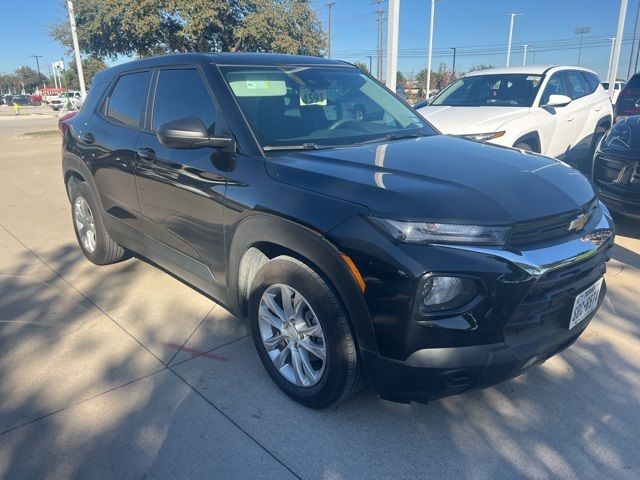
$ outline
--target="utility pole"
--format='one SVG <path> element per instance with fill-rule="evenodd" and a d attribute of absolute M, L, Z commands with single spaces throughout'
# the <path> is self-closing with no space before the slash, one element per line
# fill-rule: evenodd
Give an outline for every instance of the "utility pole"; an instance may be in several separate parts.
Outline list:
<path fill-rule="evenodd" d="M 323 5 L 328 8 L 328 58 L 331 59 L 332 53 L 332 9 L 335 5 L 336 3 L 335 1 L 331 1 Z"/>
<path fill-rule="evenodd" d="M 591 28 L 588 26 L 584 26 L 575 29 L 575 34 L 581 35 L 580 36 L 579 52 L 578 59 L 578 66 L 580 66 L 581 59 L 581 55 L 583 36 L 586 33 L 590 33 Z"/>
<path fill-rule="evenodd" d="M 82 99 L 86 98 L 86 91 L 84 78 L 79 46 L 76 29 L 75 17 L 74 15 L 73 4 L 71 0 L 67 0 L 67 5 L 69 16 L 72 37 L 76 63 Z"/>
<path fill-rule="evenodd" d="M 431 78 L 432 70 L 432 60 L 433 40 L 434 24 L 435 8 L 435 4 L 437 0 L 431 0 L 430 20 L 429 33 L 428 59 L 427 62 L 427 75 L 426 96 L 427 100 L 430 94 Z"/>
<path fill-rule="evenodd" d="M 39 62 L 39 58 L 42 58 L 42 55 L 29 55 L 32 57 L 36 59 L 37 68 L 38 76 L 38 80 L 40 80 L 41 76 L 42 76 L 40 71 Z M 43 80 L 43 88 L 46 88 L 46 84 Z"/>
<path fill-rule="evenodd" d="M 528 44 L 524 44 L 523 47 L 524 48 L 523 55 L 523 66 L 526 66 L 527 53 L 527 49 L 529 45 Z"/>
<path fill-rule="evenodd" d="M 627 0 L 621 0 L 619 18 L 615 42 L 614 43 L 614 49 L 611 68 L 609 74 L 609 90 L 608 92 L 611 99 L 612 96 L 619 63 L 621 49 L 624 30 L 624 24 L 627 7 Z"/>
<path fill-rule="evenodd" d="M 627 79 L 629 79 L 631 75 L 631 67 L 633 59 L 634 53 L 635 48 L 636 50 L 636 35 L 638 27 L 639 16 L 640 12 L 640 3 L 639 1 L 638 6 L 636 12 L 636 18 L 635 20 L 633 36 L 631 52 L 629 62 L 628 72 L 627 75 Z M 635 74 L 635 69 L 634 72 Z"/>
<path fill-rule="evenodd" d="M 524 14 L 516 13 L 511 13 L 507 15 L 511 16 L 510 17 L 510 25 L 509 30 L 508 43 L 506 61 L 506 66 L 509 67 L 510 63 L 511 48 L 512 42 L 514 19 L 516 16 L 520 16 Z"/>
<path fill-rule="evenodd" d="M 369 74 L 373 75 L 372 68 L 372 57 L 371 55 L 367 55 L 367 56 L 369 59 Z"/>
<path fill-rule="evenodd" d="M 452 72 L 452 76 L 455 77 L 456 56 L 456 52 L 457 48 L 453 47 L 451 47 L 449 48 L 453 50 L 453 59 Z"/>
<path fill-rule="evenodd" d="M 377 29 L 377 36 L 376 59 L 376 64 L 377 68 L 375 77 L 380 81 L 382 81 L 382 66 L 383 52 L 382 54 L 383 46 L 383 30 L 384 12 L 380 5 L 386 0 L 374 0 L 370 3 L 377 5 L 376 13 Z"/>
<path fill-rule="evenodd" d="M 611 71 L 614 51 L 615 42 L 616 38 L 614 37 L 608 38 L 611 42 L 610 58 L 609 59 L 607 77 L 605 78 L 609 79 Z"/>
<path fill-rule="evenodd" d="M 391 91 L 395 93 L 396 89 L 397 59 L 398 55 L 398 41 L 399 19 L 400 0 L 389 0 L 388 5 L 388 26 L 387 49 L 386 85 Z"/>

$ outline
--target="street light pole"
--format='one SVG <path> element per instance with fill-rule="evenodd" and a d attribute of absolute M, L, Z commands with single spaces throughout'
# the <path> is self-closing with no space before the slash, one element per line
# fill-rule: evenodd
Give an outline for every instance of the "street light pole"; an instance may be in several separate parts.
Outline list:
<path fill-rule="evenodd" d="M 621 0 L 619 17 L 617 30 L 611 66 L 608 79 L 609 83 L 609 87 L 608 91 L 610 98 L 612 97 L 614 88 L 615 80 L 617 73 L 619 62 L 622 43 L 624 28 L 624 24 L 628 0 Z"/>
<path fill-rule="evenodd" d="M 77 36 L 75 19 L 72 1 L 68 0 L 67 5 L 69 16 L 72 37 L 76 63 L 82 99 L 86 98 L 86 91 L 85 84 L 78 40 Z"/>
<path fill-rule="evenodd" d="M 455 78 L 456 55 L 456 50 L 458 50 L 454 47 L 451 47 L 449 48 L 453 50 L 453 58 L 452 73 Z"/>
<path fill-rule="evenodd" d="M 610 56 L 608 65 L 607 80 L 610 76 L 612 65 L 613 56 L 616 37 L 612 37 L 608 39 L 611 41 L 611 45 Z"/>
<path fill-rule="evenodd" d="M 41 75 L 39 64 L 39 58 L 42 58 L 42 55 L 29 55 L 32 57 L 36 59 L 37 68 L 38 76 L 38 80 L 40 79 Z M 46 88 L 46 84 L 43 80 L 43 88 Z"/>
<path fill-rule="evenodd" d="M 524 47 L 523 58 L 523 66 L 526 66 L 527 52 L 528 44 L 524 44 L 523 47 Z"/>
<path fill-rule="evenodd" d="M 431 0 L 430 20 L 429 33 L 428 59 L 427 72 L 426 98 L 429 99 L 431 81 L 432 63 L 433 36 L 434 26 L 435 6 L 436 0 Z"/>
<path fill-rule="evenodd" d="M 579 52 L 578 59 L 578 66 L 580 66 L 581 56 L 582 45 L 583 35 L 586 33 L 590 33 L 590 29 L 591 30 L 589 26 L 584 26 L 575 29 L 575 34 L 579 34 L 580 36 Z"/>
<path fill-rule="evenodd" d="M 325 5 L 328 9 L 328 58 L 331 59 L 332 53 L 332 48 L 331 50 L 332 44 L 332 8 L 335 6 L 336 2 L 332 1 L 325 4 Z"/>
<path fill-rule="evenodd" d="M 514 19 L 516 16 L 520 16 L 524 14 L 515 13 L 511 13 L 507 15 L 511 16 L 510 17 L 510 25 L 509 30 L 508 43 L 506 61 L 506 66 L 509 67 L 510 63 L 511 48 L 512 42 Z"/>
<path fill-rule="evenodd" d="M 391 91 L 395 93 L 396 89 L 397 59 L 398 51 L 399 10 L 400 8 L 400 0 L 389 0 L 388 7 L 388 28 L 387 51 L 387 60 L 386 85 Z"/>

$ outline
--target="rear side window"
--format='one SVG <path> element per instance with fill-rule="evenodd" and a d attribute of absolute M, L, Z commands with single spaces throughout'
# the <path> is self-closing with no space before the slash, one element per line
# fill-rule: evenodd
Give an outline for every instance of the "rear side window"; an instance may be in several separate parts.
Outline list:
<path fill-rule="evenodd" d="M 564 73 L 570 92 L 570 96 L 573 100 L 578 99 L 585 96 L 589 94 L 589 87 L 584 77 L 581 72 L 575 71 L 569 71 Z"/>
<path fill-rule="evenodd" d="M 140 126 L 149 86 L 151 76 L 150 72 L 146 71 L 124 75 L 119 78 L 108 100 L 106 114 L 110 118 L 122 124 L 134 127 Z"/>
<path fill-rule="evenodd" d="M 169 121 L 190 117 L 197 117 L 201 119 L 209 131 L 213 133 L 217 116 L 217 110 L 200 74 L 196 68 L 188 69 L 168 69 L 160 70 L 156 89 L 152 127 L 154 131 L 162 124 Z"/>

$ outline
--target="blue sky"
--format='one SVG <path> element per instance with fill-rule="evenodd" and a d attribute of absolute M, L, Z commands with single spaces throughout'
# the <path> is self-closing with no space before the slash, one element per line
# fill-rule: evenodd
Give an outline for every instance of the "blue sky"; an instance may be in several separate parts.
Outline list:
<path fill-rule="evenodd" d="M 536 64 L 558 63 L 576 64 L 578 57 L 576 27 L 591 26 L 591 33 L 584 36 L 581 64 L 596 70 L 603 78 L 606 74 L 610 49 L 607 37 L 615 35 L 620 0 L 443 0 L 437 3 L 434 39 L 434 67 L 443 61 L 451 65 L 452 55 L 451 47 L 458 48 L 456 70 L 463 71 L 478 63 L 504 65 L 508 30 L 508 12 L 515 12 L 525 14 L 516 18 L 511 65 L 522 63 L 522 44 L 529 43 L 534 53 L 529 55 L 527 63 L 532 63 L 534 54 Z M 65 16 L 60 0 L 24 0 L 19 3 L 22 14 L 3 22 L 0 32 L 0 72 L 10 72 L 20 65 L 35 66 L 35 59 L 28 57 L 33 54 L 43 55 L 40 68 L 46 69 L 48 64 L 64 55 L 64 50 L 48 36 L 49 25 Z M 369 0 L 337 0 L 333 11 L 333 56 L 350 61 L 358 60 L 368 63 L 367 55 L 373 55 L 375 68 L 376 29 L 375 6 Z M 400 48 L 399 69 L 406 72 L 417 71 L 426 66 L 426 57 L 430 0 L 401 0 L 399 44 Z M 623 48 L 618 76 L 626 77 L 630 55 L 630 47 L 638 0 L 629 0 L 625 31 L 625 36 L 628 40 Z M 327 17 L 326 0 L 314 0 L 311 5 L 318 10 L 321 20 L 326 24 Z M 381 5 L 386 11 L 386 2 Z"/>

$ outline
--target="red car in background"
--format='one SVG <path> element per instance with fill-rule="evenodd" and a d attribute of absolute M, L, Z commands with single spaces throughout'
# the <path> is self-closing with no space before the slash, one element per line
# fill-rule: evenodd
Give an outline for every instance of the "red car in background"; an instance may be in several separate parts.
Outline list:
<path fill-rule="evenodd" d="M 58 127 L 60 132 L 63 138 L 68 128 L 70 120 L 79 112 L 77 111 L 73 111 L 67 113 L 59 118 L 58 123 Z"/>

